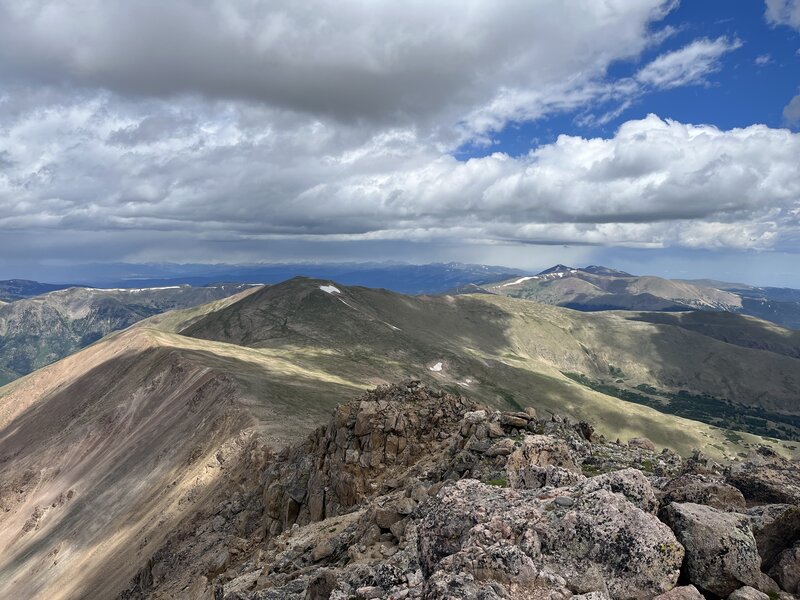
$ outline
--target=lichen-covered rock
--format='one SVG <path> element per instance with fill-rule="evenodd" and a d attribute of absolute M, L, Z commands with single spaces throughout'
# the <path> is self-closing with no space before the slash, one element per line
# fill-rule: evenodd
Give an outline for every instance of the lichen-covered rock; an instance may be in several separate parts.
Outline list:
<path fill-rule="evenodd" d="M 620 494 L 603 489 L 587 493 L 576 487 L 564 492 L 575 496 L 573 503 L 564 507 L 550 498 L 538 498 L 533 491 L 497 488 L 472 480 L 463 480 L 445 486 L 429 504 L 419 528 L 420 562 L 427 577 L 434 577 L 437 572 L 466 572 L 476 581 L 489 580 L 533 586 L 541 572 L 555 573 L 562 577 L 571 591 L 578 593 L 598 591 L 607 593 L 613 598 L 649 598 L 672 588 L 677 580 L 684 551 L 670 530 L 652 515 L 641 510 Z"/>
<path fill-rule="evenodd" d="M 580 474 L 580 469 L 572 452 L 563 439 L 548 435 L 526 435 L 521 444 L 509 457 L 506 464 L 507 477 L 512 488 L 521 489 L 536 489 L 546 485 L 547 467 L 557 467 Z"/>
<path fill-rule="evenodd" d="M 766 594 L 750 586 L 743 586 L 732 593 L 728 596 L 728 600 L 769 600 L 769 596 Z"/>
<path fill-rule="evenodd" d="M 745 462 L 732 464 L 726 472 L 726 478 L 729 483 L 739 489 L 748 501 L 756 503 L 779 503 L 800 505 L 800 463 L 779 457 L 767 448 L 760 448 L 759 451 L 751 453 Z"/>
<path fill-rule="evenodd" d="M 800 539 L 794 546 L 783 551 L 776 559 L 774 564 L 770 570 L 770 574 L 783 591 L 793 594 L 800 594 Z"/>
<path fill-rule="evenodd" d="M 717 510 L 707 506 L 689 503 L 671 503 L 663 512 L 663 516 L 686 551 L 685 570 L 689 580 L 698 587 L 719 596 L 726 596 L 743 585 L 756 585 L 760 575 L 760 561 L 755 540 L 749 526 L 749 520 L 746 516 Z"/>
<path fill-rule="evenodd" d="M 746 507 L 746 502 L 741 492 L 735 487 L 725 483 L 719 476 L 712 476 L 699 474 L 684 474 L 666 483 L 662 488 L 661 505 L 666 506 L 672 502 L 701 504 L 726 511 L 743 512 Z"/>
<path fill-rule="evenodd" d="M 706 600 L 694 585 L 688 585 L 686 586 L 679 586 L 654 598 L 653 600 Z"/>
<path fill-rule="evenodd" d="M 795 541 L 800 540 L 800 507 L 786 504 L 771 504 L 758 506 L 750 508 L 747 513 L 762 561 L 762 569 L 768 572 L 779 554 L 793 545 Z"/>
<path fill-rule="evenodd" d="M 599 489 L 603 489 L 624 495 L 629 501 L 645 512 L 655 513 L 658 505 L 652 486 L 642 472 L 633 468 L 628 468 L 590 478 L 580 485 L 580 489 L 585 493 L 590 493 Z"/>

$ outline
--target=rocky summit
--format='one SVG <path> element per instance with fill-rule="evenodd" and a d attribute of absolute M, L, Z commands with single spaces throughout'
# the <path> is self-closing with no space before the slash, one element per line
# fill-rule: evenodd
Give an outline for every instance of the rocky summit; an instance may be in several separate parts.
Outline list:
<path fill-rule="evenodd" d="M 533 411 L 500 412 L 413 381 L 378 388 L 336 408 L 328 424 L 317 429 L 302 442 L 275 454 L 262 445 L 254 444 L 242 476 L 220 494 L 216 507 L 187 519 L 175 530 L 119 596 L 119 600 L 189 598 L 216 600 L 361 600 L 378 599 L 477 600 L 649 599 L 790 599 L 800 593 L 800 465 L 762 448 L 726 468 L 698 452 L 686 459 L 641 437 L 628 442 L 604 440 L 590 424 Z"/>

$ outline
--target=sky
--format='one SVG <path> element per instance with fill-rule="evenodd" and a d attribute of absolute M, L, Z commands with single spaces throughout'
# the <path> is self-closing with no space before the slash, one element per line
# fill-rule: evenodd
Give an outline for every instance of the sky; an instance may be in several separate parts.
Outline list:
<path fill-rule="evenodd" d="M 800 0 L 468 0 L 452 1 L 312 0 L 136 0 L 0 0 L 0 278 L 69 272 L 90 263 L 351 261 L 474 262 L 536 270 L 553 264 L 605 264 L 632 272 L 800 287 Z"/>

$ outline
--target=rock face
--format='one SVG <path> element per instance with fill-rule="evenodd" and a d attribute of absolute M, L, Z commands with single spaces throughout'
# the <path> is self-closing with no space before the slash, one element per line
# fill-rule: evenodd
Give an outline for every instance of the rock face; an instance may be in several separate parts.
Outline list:
<path fill-rule="evenodd" d="M 454 571 L 480 582 L 491 580 L 515 584 L 532 589 L 543 586 L 542 579 L 549 575 L 563 578 L 566 589 L 577 593 L 604 592 L 614 598 L 649 598 L 671 589 L 677 582 L 684 551 L 668 528 L 652 515 L 638 508 L 622 495 L 599 487 L 589 491 L 582 485 L 559 489 L 550 494 L 538 496 L 531 492 L 492 487 L 474 480 L 462 480 L 445 486 L 426 508 L 426 514 L 418 528 L 420 561 L 424 577 L 435 580 L 449 580 Z M 572 498 L 573 502 L 562 504 L 554 501 L 561 497 Z M 603 544 L 595 543 L 600 539 L 609 541 Z M 464 507 L 470 507 L 470 512 L 465 515 Z"/>
<path fill-rule="evenodd" d="M 784 591 L 794 594 L 800 593 L 800 540 L 794 546 L 783 551 L 777 558 L 769 573 L 773 578 Z"/>
<path fill-rule="evenodd" d="M 710 507 L 689 503 L 672 503 L 664 511 L 665 520 L 670 525 L 686 551 L 685 569 L 690 581 L 699 587 L 718 596 L 727 596 L 743 585 L 756 584 L 760 578 L 760 559 L 747 516 L 722 512 Z"/>
<path fill-rule="evenodd" d="M 189 524 L 151 559 L 122 598 L 213 598 L 217 600 L 344 600 L 382 598 L 433 600 L 518 600 L 621 599 L 701 600 L 699 590 L 722 598 L 735 592 L 742 598 L 777 589 L 767 570 L 788 593 L 796 588 L 797 549 L 790 538 L 796 514 L 792 505 L 752 507 L 746 515 L 741 492 L 723 479 L 721 468 L 697 455 L 686 461 L 667 450 L 657 453 L 644 444 L 607 443 L 586 423 L 575 424 L 556 417 L 540 420 L 533 411 L 504 413 L 484 409 L 468 401 L 411 382 L 379 389 L 338 407 L 329 423 L 300 444 L 276 454 L 257 475 L 259 487 L 242 490 L 205 522 Z"/>
<path fill-rule="evenodd" d="M 777 456 L 770 449 L 760 448 L 758 452 L 751 453 L 745 462 L 732 465 L 727 471 L 727 481 L 741 491 L 745 499 L 751 502 L 760 504 L 773 503 L 800 505 L 800 465 Z"/>
<path fill-rule="evenodd" d="M 762 569 L 768 572 L 779 555 L 785 550 L 789 549 L 800 537 L 800 506 L 785 504 L 772 504 L 753 507 L 747 511 L 751 526 L 762 561 Z"/>
<path fill-rule="evenodd" d="M 725 511 L 743 512 L 747 506 L 742 494 L 737 488 L 722 481 L 721 477 L 698 474 L 685 474 L 665 484 L 662 489 L 663 494 L 661 500 L 662 505 L 665 506 L 672 502 L 701 504 Z"/>

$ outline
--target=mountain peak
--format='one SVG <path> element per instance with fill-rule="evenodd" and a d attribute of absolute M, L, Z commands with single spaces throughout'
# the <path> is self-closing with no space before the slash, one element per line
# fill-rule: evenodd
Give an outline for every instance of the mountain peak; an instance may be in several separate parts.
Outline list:
<path fill-rule="evenodd" d="M 544 275 L 561 272 L 565 272 L 575 270 L 574 268 L 561 264 L 557 264 L 557 265 L 542 271 L 536 275 Z"/>

